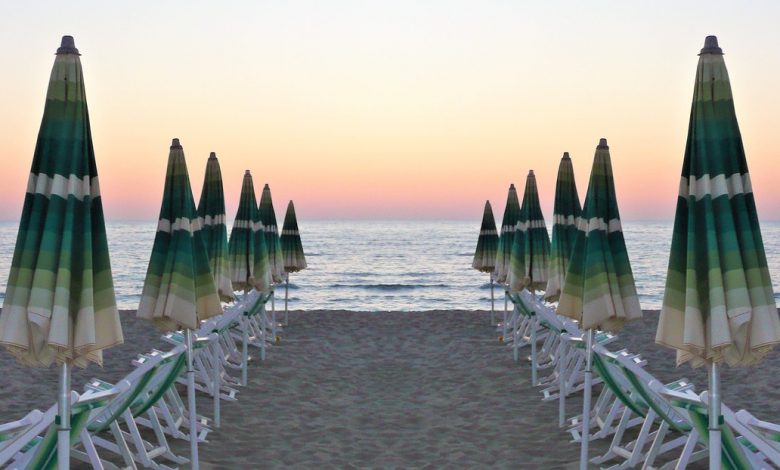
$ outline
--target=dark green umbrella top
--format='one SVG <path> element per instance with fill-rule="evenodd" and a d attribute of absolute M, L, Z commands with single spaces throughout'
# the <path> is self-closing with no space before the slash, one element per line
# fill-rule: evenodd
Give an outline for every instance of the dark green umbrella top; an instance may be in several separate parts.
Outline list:
<path fill-rule="evenodd" d="M 201 224 L 202 235 L 207 251 L 212 272 L 220 297 L 224 301 L 231 301 L 234 297 L 229 270 L 226 220 L 223 182 L 219 162 L 215 153 L 211 152 L 207 162 L 203 185 L 197 211 L 199 220 Z"/>
<path fill-rule="evenodd" d="M 507 199 L 503 216 L 500 236 L 497 248 L 497 252 L 495 278 L 499 283 L 506 283 L 509 265 L 514 237 L 514 234 L 517 229 L 517 225 L 520 220 L 520 205 L 514 184 L 510 184 Z"/>
<path fill-rule="evenodd" d="M 281 237 L 281 241 L 285 270 L 287 273 L 301 271 L 307 267 L 306 261 L 299 232 L 298 223 L 292 199 L 288 204 L 284 220 Z"/>
<path fill-rule="evenodd" d="M 197 329 L 201 321 L 222 313 L 219 297 L 211 270 L 206 246 L 195 206 L 183 149 L 178 139 L 173 139 L 170 150 L 158 226 L 137 313 L 138 317 L 153 321 L 159 328 L 165 331 L 182 328 Z"/>
<path fill-rule="evenodd" d="M 269 259 L 264 236 L 264 227 L 261 221 L 254 189 L 253 181 L 250 171 L 246 170 L 243 180 L 239 204 L 229 240 L 229 254 L 231 278 L 234 290 L 249 290 L 254 288 L 261 292 L 269 289 L 272 283 Z"/>
<path fill-rule="evenodd" d="M 40 367 L 68 361 L 84 368 L 91 361 L 102 365 L 102 350 L 124 342 L 116 305 L 99 184 L 91 133 L 80 55 L 71 36 L 64 36 L 51 72 L 43 115 L 35 149 L 0 320 L 0 342 L 23 364 Z"/>
<path fill-rule="evenodd" d="M 626 321 L 638 319 L 642 316 L 629 259 L 624 240 L 615 191 L 609 148 L 606 139 L 601 139 L 596 151 L 573 253 L 569 263 L 557 309 L 558 313 L 580 321 L 583 329 L 599 328 L 614 331 L 620 329 Z"/>
<path fill-rule="evenodd" d="M 545 291 L 545 299 L 553 301 L 558 299 L 570 257 L 572 253 L 577 234 L 577 228 L 581 213 L 581 207 L 578 195 L 571 161 L 568 152 L 564 152 L 559 167 L 556 184 L 551 246 L 548 281 Z"/>
<path fill-rule="evenodd" d="M 708 36 L 699 56 L 686 146 L 676 211 L 664 298 L 656 338 L 657 343 L 676 349 L 678 364 L 690 361 L 695 367 L 710 362 L 725 362 L 733 366 L 758 363 L 780 340 L 780 326 L 744 150 L 736 115 L 729 79 L 722 52 L 714 36 Z"/>
<path fill-rule="evenodd" d="M 284 263 L 276 217 L 272 201 L 271 191 L 269 185 L 265 184 L 260 200 L 259 209 L 260 220 L 264 227 L 265 240 L 273 281 L 276 283 L 282 282 L 284 278 Z"/>
<path fill-rule="evenodd" d="M 476 249 L 472 264 L 472 267 L 482 272 L 493 272 L 495 268 L 497 251 L 498 237 L 494 218 L 490 202 L 486 201 L 484 209 L 482 221 Z"/>

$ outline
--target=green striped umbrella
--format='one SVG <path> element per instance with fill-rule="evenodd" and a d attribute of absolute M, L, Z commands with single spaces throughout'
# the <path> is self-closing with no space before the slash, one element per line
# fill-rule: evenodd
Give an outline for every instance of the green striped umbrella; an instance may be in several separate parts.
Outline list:
<path fill-rule="evenodd" d="M 288 204 L 283 224 L 282 234 L 280 240 L 283 256 L 284 268 L 286 273 L 285 282 L 285 324 L 288 324 L 288 302 L 289 280 L 289 274 L 293 272 L 298 272 L 306 268 L 307 266 L 298 227 L 293 201 L 291 200 Z"/>
<path fill-rule="evenodd" d="M 507 270 L 506 283 L 508 292 L 515 292 L 523 289 L 526 269 L 525 262 L 526 261 L 524 251 L 526 246 L 525 239 L 527 227 L 527 223 L 525 208 L 526 203 L 524 200 L 518 212 L 518 218 L 512 238 L 512 242 Z"/>
<path fill-rule="evenodd" d="M 284 278 L 284 263 L 278 228 L 269 185 L 265 184 L 260 200 L 259 209 L 260 220 L 264 227 L 265 241 L 269 257 L 269 261 L 271 268 L 272 278 L 274 283 L 281 283 Z"/>
<path fill-rule="evenodd" d="M 192 365 L 193 357 L 192 330 L 198 328 L 201 321 L 222 313 L 219 296 L 210 267 L 208 254 L 192 193 L 183 149 L 178 139 L 173 139 L 170 149 L 159 220 L 137 316 L 150 321 L 163 330 L 186 329 L 188 391 L 189 431 L 191 451 L 190 458 L 191 468 L 198 469 L 198 462 L 194 369 Z"/>
<path fill-rule="evenodd" d="M 585 395 L 583 406 L 583 431 L 580 468 L 587 468 L 591 384 L 592 330 L 598 328 L 609 330 L 620 329 L 626 321 L 639 319 L 642 315 L 622 230 L 615 192 L 609 149 L 606 139 L 601 139 L 597 147 L 573 253 L 569 263 L 557 309 L 558 313 L 578 320 L 582 328 L 587 330 L 586 346 Z"/>
<path fill-rule="evenodd" d="M 197 329 L 200 321 L 223 312 L 209 263 L 208 253 L 196 211 L 183 150 L 177 138 L 172 140 L 158 225 L 137 316 L 152 321 L 162 330 L 172 330 L 182 328 Z"/>
<path fill-rule="evenodd" d="M 710 364 L 711 419 L 716 423 L 720 413 L 717 364 L 725 362 L 732 366 L 756 365 L 780 340 L 780 327 L 741 136 L 737 120 L 729 79 L 722 52 L 714 36 L 708 36 L 699 57 L 674 226 L 665 292 L 655 342 L 677 350 L 677 364 L 688 362 L 695 366 Z M 720 437 L 712 434 L 709 440 L 713 463 L 719 456 Z"/>
<path fill-rule="evenodd" d="M 43 114 L 35 149 L 0 320 L 0 342 L 23 364 L 35 367 L 47 367 L 56 362 L 60 364 L 59 398 L 58 465 L 66 469 L 69 463 L 69 438 L 70 411 L 67 397 L 70 392 L 70 364 L 85 367 L 91 362 L 102 365 L 102 350 L 123 343 L 123 336 L 115 298 L 97 170 L 92 141 L 80 55 L 71 36 L 64 36 L 51 72 Z"/>
<path fill-rule="evenodd" d="M 550 256 L 548 281 L 545 291 L 545 300 L 554 301 L 558 299 L 577 235 L 577 225 L 580 218 L 581 208 L 575 181 L 572 164 L 568 152 L 564 152 L 559 167 L 555 194 L 551 249 Z"/>
<path fill-rule="evenodd" d="M 507 200 L 503 216 L 501 231 L 497 249 L 496 267 L 494 279 L 500 283 L 505 283 L 508 272 L 514 235 L 520 215 L 520 206 L 516 190 L 514 184 L 511 184 L 508 193 Z"/>
<path fill-rule="evenodd" d="M 229 242 L 228 252 L 230 276 L 234 291 L 250 291 L 254 284 L 254 266 L 255 254 L 254 229 L 257 216 L 257 208 L 253 183 L 250 171 L 246 170 L 243 180 L 238 209 L 232 227 Z"/>
<path fill-rule="evenodd" d="M 201 227 L 201 232 L 207 251 L 212 272 L 221 300 L 228 302 L 234 298 L 231 280 L 229 271 L 227 233 L 223 184 L 219 162 L 214 152 L 211 152 L 207 162 L 205 175 L 197 212 Z"/>
<path fill-rule="evenodd" d="M 495 269 L 498 240 L 498 236 L 491 206 L 489 201 L 486 201 L 484 209 L 482 222 L 475 253 L 472 264 L 473 268 L 481 272 L 490 273 L 491 301 L 491 324 L 494 324 L 494 302 L 493 273 Z"/>
<path fill-rule="evenodd" d="M 525 220 L 524 248 L 525 268 L 525 273 L 523 281 L 524 287 L 533 290 L 545 288 L 548 278 L 548 269 L 550 246 L 550 241 L 540 204 L 535 175 L 531 169 L 528 174 L 521 211 Z"/>
<path fill-rule="evenodd" d="M 288 205 L 284 220 L 281 238 L 281 242 L 284 264 L 285 273 L 297 272 L 306 268 L 307 266 L 298 227 L 297 219 L 293 202 L 291 200 Z"/>

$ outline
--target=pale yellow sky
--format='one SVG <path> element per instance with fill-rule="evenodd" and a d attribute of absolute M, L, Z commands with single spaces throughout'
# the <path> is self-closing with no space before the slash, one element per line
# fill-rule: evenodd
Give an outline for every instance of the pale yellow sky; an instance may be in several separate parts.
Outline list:
<path fill-rule="evenodd" d="M 528 169 L 535 169 L 545 216 L 550 217 L 557 165 L 563 151 L 571 152 L 581 196 L 585 193 L 593 152 L 600 136 L 609 139 L 622 216 L 627 219 L 672 219 L 684 148 L 697 54 L 707 34 L 717 34 L 725 52 L 761 220 L 780 220 L 780 187 L 772 180 L 777 169 L 775 137 L 780 94 L 775 83 L 780 67 L 777 2 L 588 2 L 446 1 L 373 2 L 69 2 L 1 3 L 0 34 L 6 60 L 0 80 L 0 131 L 5 163 L 0 178 L 0 219 L 15 220 L 19 216 L 53 56 L 62 34 L 73 34 L 82 56 L 98 166 L 107 218 L 153 220 L 157 218 L 170 138 L 181 138 L 197 198 L 208 153 L 215 150 L 222 164 L 229 217 L 234 215 L 244 169 L 251 169 L 258 187 L 270 182 L 279 214 L 291 197 L 301 217 L 352 217 L 479 218 L 485 199 L 490 199 L 499 218 L 510 182 L 522 188 Z"/>

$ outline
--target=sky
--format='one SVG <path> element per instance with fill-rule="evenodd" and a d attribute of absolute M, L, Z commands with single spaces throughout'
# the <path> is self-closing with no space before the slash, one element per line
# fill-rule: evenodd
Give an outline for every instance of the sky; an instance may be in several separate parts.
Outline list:
<path fill-rule="evenodd" d="M 289 199 L 294 199 L 299 218 L 372 218 L 479 219 L 486 198 L 500 219 L 510 182 L 522 189 L 529 168 L 535 170 L 544 214 L 551 218 L 556 172 L 562 152 L 570 151 L 581 198 L 585 193 L 595 147 L 602 136 L 609 139 L 621 216 L 627 220 L 669 220 L 673 219 L 698 54 L 706 35 L 717 34 L 728 66 L 760 219 L 780 221 L 780 185 L 776 184 L 780 64 L 779 2 L 480 1 L 254 1 L 250 2 L 144 1 L 72 1 L 0 2 L 0 34 L 5 60 L 0 79 L 0 133 L 4 171 L 0 172 L 0 220 L 19 220 L 50 72 L 61 35 L 72 34 L 81 53 L 101 189 L 107 220 L 157 220 L 171 137 L 181 138 L 197 202 L 209 151 L 216 151 L 223 169 L 228 219 L 234 218 L 244 169 L 253 171 L 258 198 L 263 183 L 270 183 L 279 219 Z"/>

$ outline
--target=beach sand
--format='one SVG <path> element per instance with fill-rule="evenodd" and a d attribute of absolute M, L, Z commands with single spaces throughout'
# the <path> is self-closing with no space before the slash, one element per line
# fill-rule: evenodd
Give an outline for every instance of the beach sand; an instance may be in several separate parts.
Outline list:
<path fill-rule="evenodd" d="M 250 364 L 249 385 L 240 389 L 238 402 L 223 404 L 223 427 L 213 432 L 199 450 L 203 469 L 302 468 L 576 468 L 579 449 L 557 425 L 557 402 L 541 402 L 539 392 L 530 386 L 530 369 L 527 363 L 514 363 L 510 349 L 500 344 L 485 312 L 372 312 L 313 311 L 292 313 L 281 344 L 270 349 L 267 360 Z M 780 402 L 775 388 L 780 370 L 780 351 L 775 351 L 756 369 L 723 369 L 723 397 L 732 409 L 747 408 L 759 417 L 780 422 Z M 18 365 L 4 349 L 0 354 L 1 385 L 0 423 L 18 418 L 32 408 L 45 409 L 55 401 L 57 370 L 34 370 Z M 73 382 L 76 391 L 92 376 L 115 382 L 131 369 L 130 360 L 138 352 L 167 347 L 156 330 L 127 311 L 122 315 L 126 344 L 105 352 L 105 367 L 74 371 Z M 620 345 L 649 359 L 648 369 L 663 382 L 686 376 L 701 390 L 706 389 L 706 370 L 674 367 L 674 353 L 653 343 L 658 312 L 647 312 L 643 321 L 631 324 L 620 335 Z M 570 416 L 582 405 L 579 394 L 567 401 Z M 210 401 L 201 395 L 198 411 L 210 417 Z M 591 457 L 607 449 L 605 440 L 592 442 Z M 174 441 L 176 451 L 186 456 L 187 442 Z"/>

